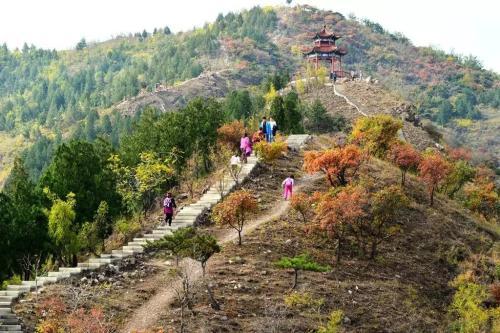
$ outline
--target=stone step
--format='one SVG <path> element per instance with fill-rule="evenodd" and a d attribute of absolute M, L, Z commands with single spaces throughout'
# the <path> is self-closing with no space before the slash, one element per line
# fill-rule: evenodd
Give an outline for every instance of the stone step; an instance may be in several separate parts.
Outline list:
<path fill-rule="evenodd" d="M 151 239 L 149 239 L 142 237 L 135 237 L 137 238 L 133 238 L 133 242 L 143 242 L 145 244 L 149 241 L 151 241 Z"/>
<path fill-rule="evenodd" d="M 115 256 L 123 258 L 131 256 L 135 255 L 133 251 L 115 250 L 112 250 L 112 254 Z"/>
<path fill-rule="evenodd" d="M 59 272 L 69 273 L 71 275 L 76 275 L 80 274 L 85 270 L 81 267 L 60 267 L 59 270 Z"/>
<path fill-rule="evenodd" d="M 158 234 L 164 236 L 171 233 L 170 231 L 162 229 L 156 229 L 152 231 L 152 234 Z"/>
<path fill-rule="evenodd" d="M 6 302 L 0 301 L 0 308 L 11 308 L 12 302 L 10 301 Z"/>
<path fill-rule="evenodd" d="M 128 251 L 132 251 L 136 253 L 142 253 L 144 250 L 145 249 L 141 246 L 123 246 L 123 250 Z"/>
<path fill-rule="evenodd" d="M 8 285 L 6 289 L 8 291 L 20 291 L 27 292 L 31 290 L 31 286 L 27 285 Z"/>
<path fill-rule="evenodd" d="M 0 332 L 5 331 L 9 332 L 18 331 L 18 332 L 22 330 L 21 325 L 1 325 L 0 323 Z"/>
<path fill-rule="evenodd" d="M 60 280 L 59 278 L 55 277 L 45 276 L 41 276 L 43 277 L 38 277 L 37 280 L 45 285 L 48 284 L 55 283 Z"/>
<path fill-rule="evenodd" d="M 107 264 L 101 262 L 97 263 L 93 262 L 93 263 L 86 261 L 88 262 L 78 263 L 78 267 L 87 268 L 85 269 L 92 270 L 99 269 L 99 268 L 104 266 Z"/>
<path fill-rule="evenodd" d="M 143 247 L 147 245 L 147 243 L 145 242 L 139 242 L 131 241 L 133 242 L 128 242 L 127 245 L 130 246 L 141 246 Z"/>
<path fill-rule="evenodd" d="M 116 258 L 111 258 L 112 257 L 108 258 L 91 258 L 87 261 L 90 263 L 96 263 L 111 264 L 116 262 L 120 259 Z"/>
<path fill-rule="evenodd" d="M 8 316 L 6 315 L 0 315 L 0 323 L 2 323 L 4 325 L 18 325 L 19 323 L 19 319 L 14 315 L 16 314 L 11 314 L 10 317 L 6 318 Z"/>
<path fill-rule="evenodd" d="M 0 308 L 0 315 L 7 314 L 11 314 L 13 313 L 11 308 Z"/>
<path fill-rule="evenodd" d="M 16 298 L 17 300 L 17 296 L 0 296 L 0 302 L 13 302 Z"/>
<path fill-rule="evenodd" d="M 67 278 L 68 278 L 72 275 L 70 273 L 62 272 L 48 272 L 48 276 L 50 277 L 54 277 L 58 278 L 58 281 Z"/>
<path fill-rule="evenodd" d="M 44 283 L 41 281 L 36 282 L 36 281 L 32 280 L 34 281 L 22 281 L 23 286 L 24 285 L 27 285 L 32 287 L 32 289 L 35 289 L 37 287 L 39 288 L 43 286 Z"/>
<path fill-rule="evenodd" d="M 154 234 L 147 234 L 143 235 L 143 237 L 149 239 L 153 240 L 157 240 L 163 238 L 163 236 L 162 235 Z"/>

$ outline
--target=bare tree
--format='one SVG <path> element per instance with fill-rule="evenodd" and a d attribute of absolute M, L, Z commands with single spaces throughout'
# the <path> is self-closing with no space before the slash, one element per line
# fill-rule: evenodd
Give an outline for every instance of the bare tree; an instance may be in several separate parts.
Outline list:
<path fill-rule="evenodd" d="M 38 254 L 27 253 L 19 260 L 25 274 L 24 279 L 28 280 L 33 276 L 35 283 L 35 301 L 38 305 L 38 277 L 43 273 L 41 267 L 42 253 Z"/>

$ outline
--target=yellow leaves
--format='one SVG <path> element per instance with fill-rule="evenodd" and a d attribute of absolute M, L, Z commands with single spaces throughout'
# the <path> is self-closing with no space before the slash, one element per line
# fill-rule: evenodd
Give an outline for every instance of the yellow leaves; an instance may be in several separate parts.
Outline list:
<path fill-rule="evenodd" d="M 274 100 L 278 95 L 278 94 L 273 84 L 271 84 L 271 85 L 268 92 L 264 95 L 264 98 L 266 103 L 266 107 L 269 109 L 271 105 Z"/>
<path fill-rule="evenodd" d="M 388 115 L 375 115 L 377 116 L 359 118 L 356 122 L 350 136 L 351 140 L 361 145 L 371 153 L 377 156 L 382 156 L 387 151 L 389 147 L 396 139 L 397 133 L 402 127 L 402 122 L 399 120 Z"/>
<path fill-rule="evenodd" d="M 170 178 L 173 174 L 173 169 L 169 166 L 166 165 L 164 161 L 160 160 L 155 153 L 151 152 L 144 152 L 140 154 L 140 162 L 135 171 L 135 177 L 138 183 L 138 188 L 139 192 L 144 193 L 154 188 L 163 183 Z"/>
<path fill-rule="evenodd" d="M 261 141 L 254 145 L 254 149 L 257 155 L 258 156 L 267 163 L 274 163 L 274 161 L 283 155 L 287 151 L 288 147 L 286 142 L 278 139 L 274 142 L 268 143 L 269 142 Z"/>

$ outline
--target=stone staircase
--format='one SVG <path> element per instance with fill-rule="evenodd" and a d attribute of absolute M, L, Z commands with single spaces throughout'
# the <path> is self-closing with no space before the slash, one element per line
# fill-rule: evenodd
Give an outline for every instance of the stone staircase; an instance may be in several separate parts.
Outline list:
<path fill-rule="evenodd" d="M 12 309 L 14 302 L 22 295 L 49 284 L 56 283 L 87 271 L 94 271 L 111 264 L 116 264 L 124 258 L 143 252 L 147 242 L 156 241 L 162 238 L 166 235 L 179 228 L 193 226 L 198 218 L 205 210 L 210 208 L 216 204 L 221 200 L 221 194 L 216 183 L 195 203 L 185 206 L 177 213 L 172 222 L 172 226 L 160 225 L 149 233 L 145 234 L 141 237 L 135 238 L 120 249 L 114 250 L 110 253 L 102 254 L 99 257 L 91 258 L 84 262 L 78 263 L 77 267 L 62 267 L 57 271 L 50 272 L 45 276 L 38 277 L 35 281 L 22 281 L 22 285 L 8 285 L 6 290 L 0 291 L 0 333 L 18 333 L 23 332 L 20 320 L 16 316 Z M 254 156 L 249 156 L 247 164 L 243 164 L 242 169 L 238 181 L 241 182 L 249 176 L 258 163 L 258 159 Z M 290 149 L 297 150 L 301 148 L 311 136 L 309 135 L 290 135 L 287 140 Z M 232 191 L 237 184 L 234 179 L 227 175 L 224 186 L 223 197 Z"/>

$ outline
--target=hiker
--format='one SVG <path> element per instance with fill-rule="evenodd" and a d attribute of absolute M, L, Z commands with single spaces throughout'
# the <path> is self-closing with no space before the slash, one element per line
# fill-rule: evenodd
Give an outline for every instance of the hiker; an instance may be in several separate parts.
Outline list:
<path fill-rule="evenodd" d="M 165 199 L 163 201 L 163 208 L 165 216 L 165 224 L 168 224 L 168 226 L 171 226 L 172 220 L 174 213 L 174 208 L 177 208 L 175 200 L 172 196 L 172 192 L 168 192 L 166 195 Z"/>
<path fill-rule="evenodd" d="M 267 141 L 268 136 L 267 135 L 267 130 L 268 126 L 267 118 L 264 116 L 262 119 L 262 121 L 259 128 L 262 132 Z"/>
<path fill-rule="evenodd" d="M 292 192 L 294 184 L 294 177 L 295 176 L 291 175 L 285 179 L 282 184 L 283 188 L 283 195 L 285 200 L 287 200 L 291 198 L 292 196 Z"/>
<path fill-rule="evenodd" d="M 235 169 L 240 166 L 241 162 L 241 161 L 240 157 L 237 154 L 233 154 L 233 155 L 230 160 L 230 165 L 231 169 Z"/>
<path fill-rule="evenodd" d="M 266 129 L 265 134 L 267 143 L 268 142 L 272 142 L 273 140 L 272 128 L 272 124 L 271 122 L 272 118 L 270 118 L 270 120 L 266 122 Z"/>
<path fill-rule="evenodd" d="M 250 138 L 249 138 L 247 133 L 245 132 L 243 137 L 240 140 L 240 147 L 242 158 L 243 163 L 247 163 L 247 157 L 250 156 L 250 155 L 252 151 L 252 144 Z"/>
<path fill-rule="evenodd" d="M 270 122 L 269 120 L 271 127 L 272 137 L 272 141 L 274 141 L 274 138 L 276 135 L 278 128 L 276 121 L 271 117 L 270 118 Z"/>
<path fill-rule="evenodd" d="M 333 72 L 333 83 L 335 84 L 337 80 L 337 73 L 335 72 Z"/>

